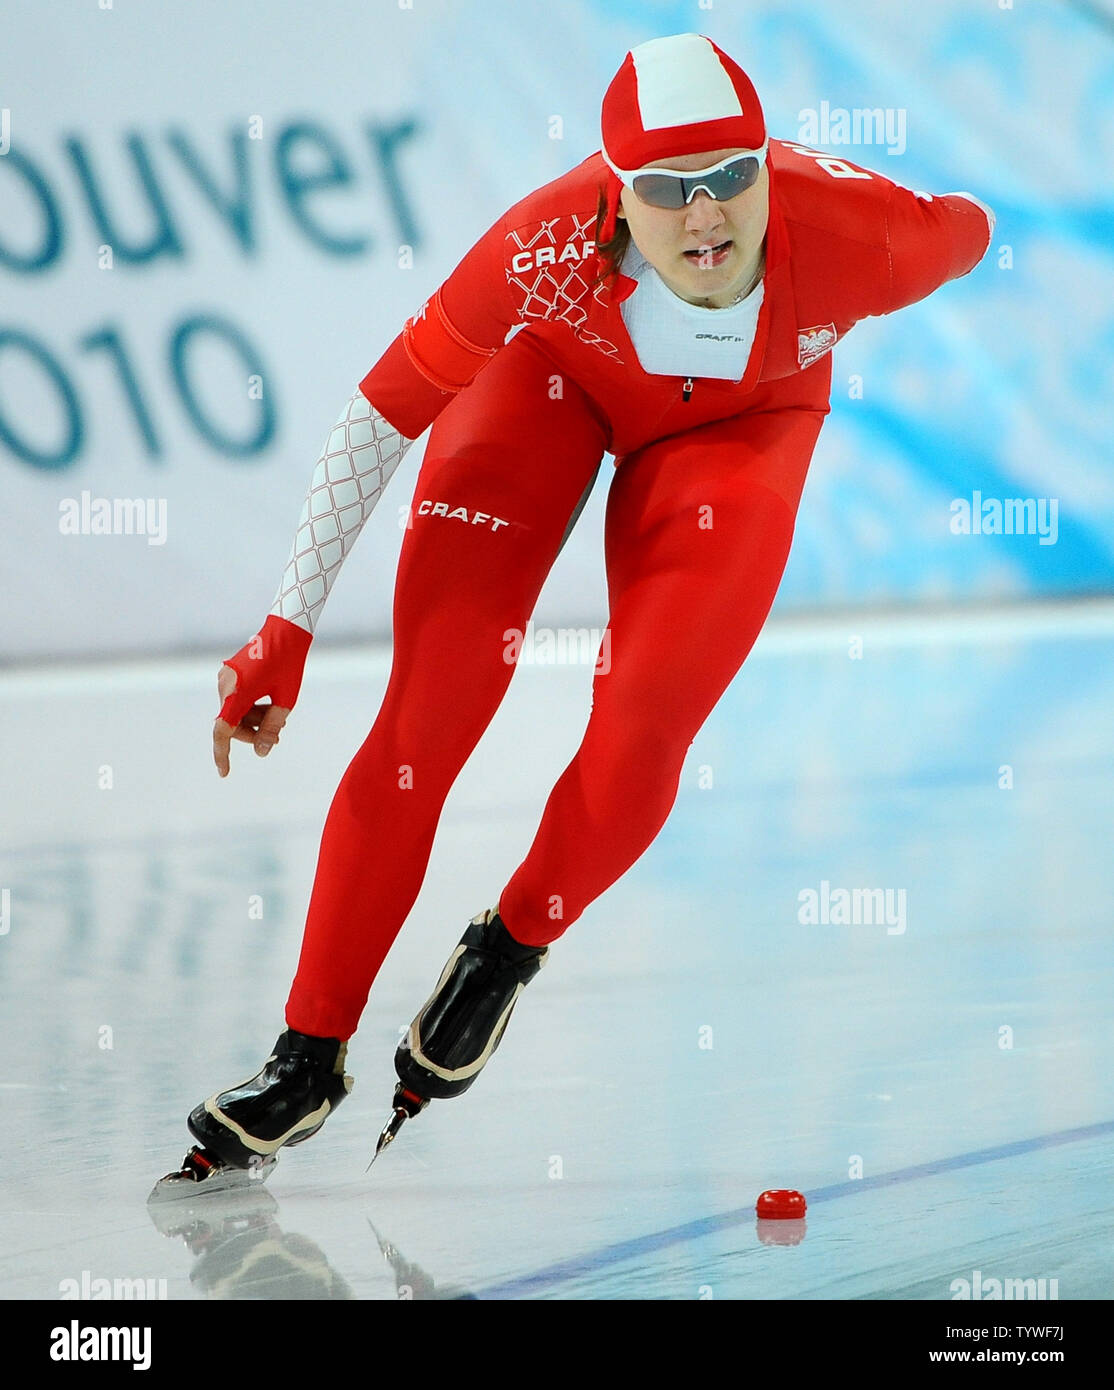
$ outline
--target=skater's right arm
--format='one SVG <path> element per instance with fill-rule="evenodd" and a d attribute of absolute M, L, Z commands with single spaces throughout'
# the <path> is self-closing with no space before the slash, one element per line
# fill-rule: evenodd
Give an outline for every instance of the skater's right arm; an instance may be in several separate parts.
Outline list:
<path fill-rule="evenodd" d="M 221 667 L 217 688 L 223 703 L 213 731 L 214 759 L 221 777 L 228 775 L 231 740 L 250 742 L 259 756 L 267 756 L 296 701 L 314 628 L 339 569 L 404 454 L 460 389 L 467 385 L 504 343 L 515 318 L 504 268 L 504 219 L 500 219 L 479 239 L 448 278 L 412 318 L 361 383 L 334 426 L 314 470 L 299 520 L 294 542 L 271 612 L 259 632 Z"/>
<path fill-rule="evenodd" d="M 298 695 L 304 666 L 315 626 L 340 567 L 413 440 L 399 432 L 371 404 L 358 388 L 335 423 L 316 463 L 298 521 L 295 538 L 271 611 L 260 631 L 222 666 L 218 679 L 218 693 L 223 703 L 213 731 L 214 760 L 222 778 L 228 774 L 230 742 L 234 740 L 252 743 L 257 754 L 264 757 L 275 744 Z M 271 705 L 259 703 L 270 695 Z"/>

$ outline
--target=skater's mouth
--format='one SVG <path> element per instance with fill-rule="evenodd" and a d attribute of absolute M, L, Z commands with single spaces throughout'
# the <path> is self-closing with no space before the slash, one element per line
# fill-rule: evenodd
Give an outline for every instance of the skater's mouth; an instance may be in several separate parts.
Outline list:
<path fill-rule="evenodd" d="M 683 252 L 684 257 L 694 264 L 702 266 L 715 266 L 723 263 L 733 245 L 733 241 L 729 240 L 716 244 L 703 246 Z"/>

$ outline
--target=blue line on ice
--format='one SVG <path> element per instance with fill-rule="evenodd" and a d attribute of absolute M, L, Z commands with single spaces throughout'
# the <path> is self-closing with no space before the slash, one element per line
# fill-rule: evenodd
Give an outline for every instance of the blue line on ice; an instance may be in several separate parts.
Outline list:
<path fill-rule="evenodd" d="M 490 1300 L 529 1296 L 606 1266 L 618 1264 L 666 1247 L 707 1236 L 757 1218 L 752 1205 L 713 1215 L 607 1246 L 593 1252 L 556 1262 L 539 1270 L 480 1290 L 474 1297 Z M 876 1176 L 846 1181 L 804 1193 L 810 1209 L 818 1203 L 1016 1156 L 1056 1146 L 1088 1140 L 1114 1133 L 1114 1120 L 1111 1120 L 942 1158 Z"/>

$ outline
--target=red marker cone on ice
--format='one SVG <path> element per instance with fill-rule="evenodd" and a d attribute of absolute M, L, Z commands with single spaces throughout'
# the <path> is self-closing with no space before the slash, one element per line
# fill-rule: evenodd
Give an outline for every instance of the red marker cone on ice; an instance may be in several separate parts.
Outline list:
<path fill-rule="evenodd" d="M 806 1202 L 802 1192 L 786 1189 L 762 1191 L 756 1202 L 756 1212 L 759 1219 L 802 1219 L 806 1213 Z"/>

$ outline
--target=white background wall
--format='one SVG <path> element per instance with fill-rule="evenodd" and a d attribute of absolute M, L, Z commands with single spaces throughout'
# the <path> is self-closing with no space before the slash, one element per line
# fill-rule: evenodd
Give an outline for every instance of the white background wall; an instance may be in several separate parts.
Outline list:
<path fill-rule="evenodd" d="M 1052 0 L 1013 9 L 936 0 L 915 10 L 879 3 L 696 4 L 521 0 L 286 3 L 212 0 L 140 6 L 73 2 L 7 8 L 0 59 L 0 107 L 6 109 L 11 148 L 0 161 L 0 324 L 1 652 L 4 659 L 238 648 L 271 605 L 312 464 L 338 410 L 405 320 L 505 206 L 598 148 L 598 100 L 627 48 L 653 35 L 695 29 L 721 41 L 754 75 L 773 133 L 797 138 L 799 111 L 822 101 L 906 109 L 908 150 L 840 150 L 918 189 L 969 188 L 995 204 L 1018 261 L 1008 273 L 993 263 L 897 319 L 863 325 L 837 352 L 833 417 L 822 436 L 779 606 L 1003 596 L 1109 588 L 1114 570 L 1110 337 L 1114 329 L 1108 186 L 1095 173 L 1114 164 L 1111 39 Z M 421 455 L 417 445 L 396 476 L 336 586 L 318 633 L 322 639 L 387 635 L 400 526 Z M 948 532 L 948 502 L 979 487 L 989 495 L 1060 496 L 1060 544 L 959 544 Z M 537 621 L 602 623 L 605 613 L 600 533 L 609 466 L 544 592 Z M 182 251 L 108 269 L 71 142 L 78 142 L 122 242 L 146 242 L 155 224 L 127 140 L 139 138 Z M 234 439 L 253 436 L 264 405 L 249 399 L 249 376 L 258 369 L 274 435 L 259 453 L 239 458 L 215 446 L 193 423 L 168 359 L 174 333 L 190 319 L 219 319 L 251 346 L 245 357 L 208 331 L 194 337 L 185 368 L 203 415 Z M 164 501 L 167 537 L 61 535 L 59 505 L 82 495 Z M 304 121 L 319 133 L 287 156 L 303 177 L 323 166 L 322 134 L 334 145 L 347 181 L 305 193 L 299 206 L 318 232 L 301 226 L 280 172 L 281 134 Z M 415 124 L 398 146 L 394 192 L 366 128 Z M 149 452 L 120 377 L 124 356 L 161 451 Z M 212 182 L 209 194 L 175 148 L 182 140 Z M 80 418 L 81 444 L 59 462 L 72 418 Z M 399 268 L 399 246 L 414 244 L 414 268 Z M 322 238 L 367 240 L 350 254 Z M 866 381 L 864 399 L 849 399 L 850 376 Z M 56 232 L 56 251 L 32 269 Z M 263 138 L 244 139 L 255 116 Z"/>

